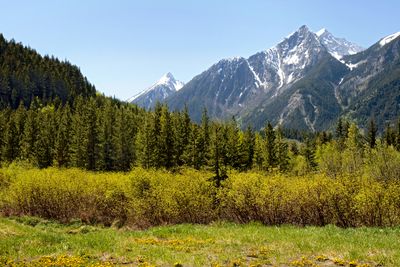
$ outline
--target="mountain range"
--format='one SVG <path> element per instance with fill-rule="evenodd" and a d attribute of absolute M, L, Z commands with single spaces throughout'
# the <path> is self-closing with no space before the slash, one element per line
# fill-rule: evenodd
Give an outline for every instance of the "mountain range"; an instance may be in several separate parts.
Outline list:
<path fill-rule="evenodd" d="M 340 116 L 345 116 L 363 126 L 370 117 L 374 117 L 380 128 L 396 119 L 400 110 L 400 33 L 393 34 L 382 39 L 367 49 L 361 47 L 342 38 L 338 38 L 325 29 L 314 33 L 306 26 L 301 26 L 298 30 L 286 37 L 274 47 L 257 53 L 247 58 L 239 57 L 221 60 L 191 80 L 182 87 L 176 88 L 173 76 L 169 74 L 171 82 L 164 82 L 166 75 L 157 83 L 130 101 L 150 109 L 158 101 L 167 103 L 172 110 L 181 109 L 186 105 L 192 118 L 196 121 L 200 120 L 203 109 L 207 108 L 209 115 L 215 119 L 227 119 L 233 116 L 244 126 L 251 125 L 258 129 L 263 127 L 267 121 L 284 127 L 316 131 L 329 129 Z"/>

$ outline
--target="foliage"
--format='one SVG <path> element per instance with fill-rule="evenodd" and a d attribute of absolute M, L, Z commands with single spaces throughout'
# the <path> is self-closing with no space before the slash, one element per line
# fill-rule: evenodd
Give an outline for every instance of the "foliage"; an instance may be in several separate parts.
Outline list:
<path fill-rule="evenodd" d="M 385 161 L 380 157 L 390 157 L 379 153 L 374 156 L 376 166 L 366 168 L 363 172 L 351 173 L 335 172 L 307 174 L 300 176 L 293 176 L 289 174 L 263 174 L 255 172 L 230 172 L 227 179 L 221 181 L 220 188 L 214 185 L 213 173 L 188 169 L 182 169 L 175 173 L 137 168 L 127 173 L 96 173 L 73 169 L 61 169 L 49 168 L 44 170 L 28 169 L 15 165 L 2 169 L 0 173 L 0 211 L 5 215 L 30 215 L 67 222 L 77 219 L 86 223 L 110 225 L 133 225 L 139 227 L 147 227 L 157 225 L 187 223 L 209 223 L 216 220 L 226 220 L 242 223 L 257 221 L 270 225 L 292 224 L 299 225 L 320 225 L 332 224 L 344 227 L 355 226 L 392 226 L 400 224 L 400 200 L 399 196 L 400 184 L 397 178 L 399 171 L 396 166 L 382 165 Z"/>

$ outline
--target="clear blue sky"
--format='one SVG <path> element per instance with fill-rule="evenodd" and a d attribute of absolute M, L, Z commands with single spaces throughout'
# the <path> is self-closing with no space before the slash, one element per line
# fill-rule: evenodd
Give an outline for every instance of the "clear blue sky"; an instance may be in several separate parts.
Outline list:
<path fill-rule="evenodd" d="M 237 56 L 248 56 L 272 46 L 305 23 L 314 32 L 324 27 L 338 37 L 344 37 L 365 47 L 369 46 L 382 37 L 400 30 L 400 1 L 342 0 L 329 1 L 319 0 L 302 1 L 298 0 L 198 0 L 178 0 L 174 1 L 148 0 L 137 1 L 133 0 L 34 0 L 0 0 L 0 31 L 8 39 L 13 38 L 17 41 L 36 49 L 39 53 L 53 55 L 61 59 L 66 59 L 78 66 L 99 91 L 111 96 L 115 96 L 123 100 L 146 88 L 167 72 L 172 72 L 177 79 L 186 82 L 222 58 Z"/>

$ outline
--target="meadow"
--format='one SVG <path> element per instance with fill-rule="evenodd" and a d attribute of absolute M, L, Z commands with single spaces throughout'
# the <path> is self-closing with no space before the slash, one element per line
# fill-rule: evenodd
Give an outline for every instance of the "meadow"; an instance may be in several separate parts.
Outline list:
<path fill-rule="evenodd" d="M 0 218 L 0 266 L 158 266 L 400 266 L 400 228 L 340 228 L 332 225 L 321 227 L 310 226 L 300 227 L 285 225 L 277 227 L 263 225 L 259 223 L 239 224 L 222 222 L 205 225 L 185 224 L 153 227 L 146 230 L 136 230 L 124 227 L 119 229 L 113 227 L 91 226 L 77 222 L 65 224 L 33 217 Z"/>
<path fill-rule="evenodd" d="M 76 169 L 37 169 L 21 164 L 12 164 L 0 170 L 0 266 L 111 266 L 115 265 L 136 266 L 310 266 L 400 266 L 400 185 L 396 179 L 386 180 L 377 179 L 366 171 L 352 175 L 348 173 L 330 176 L 322 172 L 308 173 L 303 175 L 251 172 L 228 172 L 229 177 L 220 186 L 216 186 L 211 172 L 183 168 L 171 172 L 163 170 L 146 170 L 138 167 L 127 173 L 92 172 Z"/>

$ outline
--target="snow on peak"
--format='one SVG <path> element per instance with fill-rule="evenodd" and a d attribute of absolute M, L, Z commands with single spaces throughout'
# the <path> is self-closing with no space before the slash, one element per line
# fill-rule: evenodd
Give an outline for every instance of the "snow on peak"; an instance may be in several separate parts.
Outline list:
<path fill-rule="evenodd" d="M 184 85 L 184 83 L 175 79 L 173 75 L 169 72 L 165 74 L 164 74 L 156 84 L 151 87 L 153 88 L 158 85 L 164 85 L 168 87 L 172 90 L 177 91 L 183 87 Z"/>
<path fill-rule="evenodd" d="M 396 33 L 389 35 L 380 40 L 379 45 L 380 43 L 381 48 L 382 47 L 387 44 L 394 40 L 395 39 L 400 36 L 400 32 L 396 32 Z"/>
<path fill-rule="evenodd" d="M 167 84 L 171 81 L 175 81 L 175 80 L 173 76 L 169 71 L 168 73 L 164 74 L 157 83 L 158 84 Z"/>
<path fill-rule="evenodd" d="M 327 32 L 326 28 L 323 28 L 321 29 L 315 33 L 318 37 L 319 37 L 326 32 Z"/>
<path fill-rule="evenodd" d="M 157 82 L 150 87 L 132 97 L 126 101 L 131 102 L 139 98 L 139 97 L 148 96 L 149 93 L 157 91 L 161 92 L 162 96 L 161 98 L 156 100 L 162 100 L 166 98 L 170 93 L 170 92 L 174 92 L 180 90 L 184 85 L 184 83 L 175 79 L 173 75 L 169 72 L 165 74 L 157 81 Z"/>
<path fill-rule="evenodd" d="M 355 54 L 364 50 L 362 47 L 343 38 L 339 38 L 330 33 L 326 28 L 322 28 L 322 29 L 316 32 L 315 34 L 318 38 L 319 40 L 325 47 L 332 56 L 339 60 L 344 56 L 346 55 L 350 55 Z"/>

